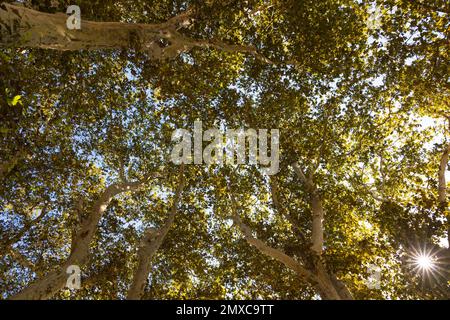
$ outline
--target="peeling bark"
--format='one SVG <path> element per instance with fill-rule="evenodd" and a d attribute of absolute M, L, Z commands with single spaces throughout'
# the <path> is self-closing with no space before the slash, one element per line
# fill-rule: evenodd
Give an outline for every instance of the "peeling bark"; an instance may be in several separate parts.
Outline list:
<path fill-rule="evenodd" d="M 317 290 L 320 294 L 323 299 L 332 300 L 352 300 L 354 299 L 352 295 L 344 283 L 338 279 L 334 273 L 327 269 L 323 261 L 316 256 L 316 259 L 314 267 L 314 272 L 318 280 L 315 286 Z"/>
<path fill-rule="evenodd" d="M 439 207 L 447 216 L 447 236 L 448 242 L 450 245 L 450 217 L 448 212 L 448 208 L 447 191 L 445 174 L 448 163 L 449 162 L 450 144 L 445 147 L 445 148 L 442 154 L 438 174 L 438 199 Z"/>
<path fill-rule="evenodd" d="M 170 34 L 175 31 L 177 26 L 188 18 L 188 14 L 182 14 L 160 24 L 137 24 L 110 22 L 101 22 L 81 21 L 81 30 L 69 30 L 66 25 L 68 16 L 63 13 L 53 14 L 45 13 L 19 6 L 3 3 L 0 7 L 0 18 L 1 38 L 0 45 L 5 46 L 39 48 L 61 50 L 79 50 L 118 49 L 139 46 L 153 52 L 156 56 L 161 55 L 161 49 L 154 43 L 162 38 L 170 38 Z"/>
<path fill-rule="evenodd" d="M 170 213 L 163 226 L 158 229 L 149 228 L 145 232 L 141 240 L 141 244 L 138 253 L 138 264 L 133 276 L 133 280 L 128 292 L 127 299 L 132 300 L 137 300 L 141 299 L 145 291 L 145 287 L 147 283 L 148 276 L 151 270 L 152 264 L 152 259 L 162 244 L 168 232 L 173 224 L 177 210 L 178 205 L 181 199 L 181 194 L 184 187 L 184 182 L 183 173 L 181 173 L 182 180 L 177 189 Z"/>
<path fill-rule="evenodd" d="M 37 280 L 33 283 L 14 296 L 10 297 L 11 300 L 35 300 L 48 299 L 65 286 L 68 276 L 66 273 L 67 268 L 72 265 L 82 266 L 87 262 L 89 255 L 89 247 L 97 229 L 98 224 L 102 216 L 106 210 L 111 200 L 117 195 L 126 192 L 135 191 L 144 186 L 147 179 L 142 182 L 133 182 L 112 184 L 105 190 L 95 202 L 89 215 L 82 223 L 80 228 L 74 237 L 70 254 L 62 266 L 43 277 Z"/>
<path fill-rule="evenodd" d="M 441 157 L 438 175 L 438 200 L 440 204 L 446 203 L 447 201 L 446 188 L 446 181 L 445 174 L 449 159 L 450 148 L 450 144 L 446 146 L 443 152 Z"/>
<path fill-rule="evenodd" d="M 151 59 L 168 59 L 173 58 L 196 47 L 211 48 L 227 52 L 244 53 L 249 54 L 264 62 L 269 63 L 274 63 L 256 51 L 254 46 L 232 45 L 217 41 L 197 40 L 188 37 L 179 32 L 180 29 L 189 25 L 192 18 L 192 10 L 188 10 L 160 24 L 149 24 L 110 22 L 97 22 L 82 20 L 81 25 L 81 30 L 70 30 L 66 28 L 67 15 L 62 13 L 54 14 L 45 13 L 19 6 L 3 3 L 0 7 L 0 47 L 22 47 L 61 50 L 90 50 L 131 48 L 148 52 Z M 168 44 L 164 46 L 160 40 L 165 40 Z"/>
<path fill-rule="evenodd" d="M 323 244 L 323 227 L 324 211 L 322 206 L 322 202 L 319 195 L 317 190 L 313 190 L 311 193 L 311 206 L 313 215 L 312 216 L 312 245 L 311 249 L 315 252 L 320 255 L 322 254 Z"/>
<path fill-rule="evenodd" d="M 311 249 L 318 255 L 320 256 L 322 252 L 323 248 L 323 243 L 324 239 L 323 234 L 323 229 L 324 211 L 321 198 L 317 189 L 312 179 L 312 176 L 307 177 L 303 172 L 299 166 L 298 163 L 294 163 L 293 166 L 294 170 L 299 177 L 305 185 L 309 193 L 310 197 L 309 201 L 311 206 L 312 214 L 312 240 L 311 238 L 312 245 Z"/>

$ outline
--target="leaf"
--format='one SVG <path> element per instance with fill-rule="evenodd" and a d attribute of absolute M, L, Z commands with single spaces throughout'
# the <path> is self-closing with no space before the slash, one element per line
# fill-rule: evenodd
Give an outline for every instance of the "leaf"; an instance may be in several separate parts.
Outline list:
<path fill-rule="evenodd" d="M 10 107 L 11 106 L 15 106 L 19 103 L 21 103 L 21 97 L 20 95 L 16 95 L 13 99 L 9 99 L 8 97 L 7 102 Z"/>
<path fill-rule="evenodd" d="M 19 103 L 21 99 L 21 96 L 20 95 L 16 95 L 13 99 L 12 102 L 12 106 L 18 105 L 16 104 Z"/>

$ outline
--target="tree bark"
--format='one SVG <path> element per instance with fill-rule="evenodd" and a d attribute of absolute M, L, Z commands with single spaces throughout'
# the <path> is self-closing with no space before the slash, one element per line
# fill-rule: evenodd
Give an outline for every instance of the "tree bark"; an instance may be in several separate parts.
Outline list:
<path fill-rule="evenodd" d="M 354 300 L 354 298 L 352 294 L 348 288 L 342 281 L 338 279 L 334 273 L 330 273 L 330 277 L 338 293 L 342 300 Z"/>
<path fill-rule="evenodd" d="M 450 143 L 444 149 L 441 157 L 439 169 L 438 174 L 438 202 L 440 210 L 446 215 L 447 221 L 447 239 L 449 244 L 450 246 L 450 221 L 450 217 L 448 211 L 447 190 L 445 173 L 448 165 L 450 149 Z M 450 247 L 449 245 L 449 250 L 450 252 Z"/>
<path fill-rule="evenodd" d="M 145 291 L 145 287 L 147 282 L 148 276 L 151 270 L 152 263 L 152 259 L 162 244 L 166 236 L 174 221 L 178 205 L 181 199 L 181 194 L 184 187 L 184 183 L 183 170 L 181 170 L 181 181 L 177 189 L 170 213 L 163 226 L 156 230 L 152 228 L 147 229 L 142 238 L 140 247 L 138 251 L 138 264 L 133 276 L 133 280 L 128 292 L 127 299 L 132 300 L 137 300 L 141 299 Z"/>
<path fill-rule="evenodd" d="M 178 25 L 188 19 L 188 14 L 182 14 L 160 24 L 135 24 L 111 22 L 100 22 L 82 21 L 80 30 L 69 30 L 65 24 L 69 16 L 63 13 L 53 14 L 45 13 L 19 6 L 3 3 L 0 7 L 1 46 L 6 46 L 40 48 L 60 50 L 75 50 L 118 49 L 141 45 L 149 50 L 157 48 L 153 43 L 163 38 L 170 38 L 170 33 L 175 30 Z"/>
<path fill-rule="evenodd" d="M 318 291 L 322 299 L 327 300 L 342 300 L 342 299 L 337 290 L 330 276 L 326 271 L 323 265 L 320 263 L 316 268 L 317 274 L 316 272 L 317 281 L 315 286 L 317 291 Z"/>
<path fill-rule="evenodd" d="M 232 199 L 234 212 L 232 218 L 236 226 L 239 228 L 247 242 L 258 249 L 262 253 L 282 263 L 287 267 L 292 270 L 304 281 L 308 283 L 317 290 L 322 299 L 329 300 L 352 300 L 353 298 L 349 291 L 344 284 L 335 277 L 335 275 L 327 272 L 323 264 L 319 261 L 315 266 L 313 271 L 308 270 L 306 267 L 283 252 L 267 245 L 267 244 L 253 236 L 251 230 L 247 225 L 243 223 L 237 211 L 235 200 Z M 313 251 L 311 254 L 315 254 Z"/>
<path fill-rule="evenodd" d="M 308 282 L 315 281 L 315 278 L 313 274 L 298 262 L 291 257 L 287 255 L 283 252 L 269 246 L 265 243 L 257 238 L 253 237 L 251 230 L 248 226 L 244 224 L 239 216 L 235 214 L 233 217 L 234 224 L 239 228 L 247 242 L 251 245 L 255 247 L 262 253 L 280 262 L 290 269 L 294 271 L 297 275 Z"/>
<path fill-rule="evenodd" d="M 128 183 L 118 183 L 110 185 L 100 196 L 93 206 L 89 216 L 82 222 L 80 228 L 73 239 L 71 253 L 61 267 L 51 272 L 44 277 L 37 280 L 33 283 L 14 296 L 10 297 L 11 300 L 35 300 L 48 299 L 65 286 L 68 276 L 66 272 L 69 266 L 74 265 L 82 266 L 87 262 L 89 255 L 89 247 L 97 229 L 98 224 L 113 197 L 121 193 L 139 190 L 146 182 L 130 182 Z"/>
<path fill-rule="evenodd" d="M 343 282 L 339 280 L 333 272 L 327 270 L 323 262 L 319 260 L 315 266 L 315 270 L 318 280 L 316 287 L 322 298 L 332 300 L 354 300 L 353 296 L 346 286 Z"/>
<path fill-rule="evenodd" d="M 353 300 L 353 296 L 343 282 L 337 279 L 337 278 L 331 271 L 327 271 L 324 262 L 322 262 L 321 257 L 323 249 L 324 237 L 324 229 L 323 225 L 324 217 L 324 211 L 321 197 L 317 188 L 313 180 L 313 173 L 307 176 L 300 167 L 297 162 L 292 165 L 295 172 L 302 182 L 304 183 L 309 194 L 309 198 L 312 214 L 312 235 L 311 240 L 312 244 L 311 249 L 311 254 L 314 261 L 314 271 L 317 278 L 317 282 L 315 286 L 320 294 L 322 298 L 336 300 Z"/>
<path fill-rule="evenodd" d="M 446 146 L 445 147 L 441 157 L 438 175 L 438 200 L 440 204 L 444 204 L 447 202 L 446 187 L 446 181 L 445 174 L 449 159 L 450 145 L 450 144 Z"/>
<path fill-rule="evenodd" d="M 324 211 L 321 198 L 317 189 L 312 179 L 312 176 L 307 177 L 303 172 L 298 164 L 299 163 L 294 163 L 293 166 L 294 170 L 299 177 L 305 185 L 310 196 L 309 202 L 311 207 L 312 215 L 312 235 L 311 240 L 312 244 L 311 248 L 316 254 L 320 256 L 322 252 L 323 248 L 323 243 L 324 239 L 323 234 L 323 229 Z"/>
<path fill-rule="evenodd" d="M 66 25 L 68 16 L 62 13 L 56 14 L 45 13 L 19 6 L 3 3 L 0 7 L 0 47 L 17 47 L 38 48 L 60 50 L 89 50 L 133 48 L 139 50 L 149 52 L 149 58 L 156 60 L 173 58 L 196 47 L 211 48 L 227 52 L 237 52 L 249 54 L 264 62 L 273 64 L 273 62 L 257 52 L 256 48 L 252 46 L 226 44 L 222 42 L 192 39 L 179 32 L 180 29 L 189 25 L 192 18 L 192 10 L 188 10 L 160 24 L 148 24 L 109 22 L 97 22 L 82 20 L 80 30 L 69 30 Z M 161 40 L 165 40 L 167 44 L 163 45 Z"/>

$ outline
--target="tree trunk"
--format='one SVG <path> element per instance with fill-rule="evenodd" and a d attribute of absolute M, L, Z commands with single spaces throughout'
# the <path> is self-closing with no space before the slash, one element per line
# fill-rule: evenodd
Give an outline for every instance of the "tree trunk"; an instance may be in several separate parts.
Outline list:
<path fill-rule="evenodd" d="M 445 148 L 442 154 L 438 174 L 438 204 L 441 211 L 446 215 L 447 221 L 447 238 L 449 245 L 449 252 L 450 250 L 450 217 L 448 214 L 447 188 L 446 183 L 447 185 L 445 174 L 449 159 L 450 147 L 449 143 Z"/>
<path fill-rule="evenodd" d="M 82 50 L 115 49 L 137 47 L 151 51 L 155 55 L 162 55 L 161 48 L 155 43 L 163 38 L 170 39 L 172 33 L 176 32 L 176 27 L 188 19 L 188 14 L 181 14 L 161 24 L 138 24 L 111 22 L 102 22 L 82 21 L 80 30 L 69 30 L 66 25 L 68 15 L 63 13 L 53 14 L 45 13 L 19 6 L 3 3 L 0 7 L 0 45 L 5 46 L 39 48 L 62 50 Z"/>
<path fill-rule="evenodd" d="M 323 235 L 324 231 L 323 227 L 324 213 L 322 202 L 319 191 L 313 181 L 312 174 L 307 177 L 300 167 L 298 163 L 294 163 L 292 166 L 297 175 L 301 179 L 309 193 L 309 200 L 311 208 L 312 214 L 312 224 L 311 249 L 319 256 L 321 255 L 323 248 L 324 237 Z"/>
<path fill-rule="evenodd" d="M 342 300 L 333 283 L 328 275 L 329 274 L 322 273 L 317 275 L 317 282 L 315 286 L 316 290 L 317 290 L 323 300 Z"/>
<path fill-rule="evenodd" d="M 311 198 L 310 203 L 311 203 L 312 217 L 312 245 L 311 249 L 319 255 L 322 253 L 323 245 L 323 226 L 324 212 L 321 199 L 317 189 L 314 188 L 310 193 Z"/>
<path fill-rule="evenodd" d="M 236 201 L 232 195 L 231 197 L 233 213 L 232 217 L 235 225 L 239 228 L 247 242 L 258 249 L 262 253 L 282 263 L 297 274 L 301 280 L 307 282 L 315 288 L 323 300 L 352 300 L 353 298 L 346 286 L 336 278 L 333 274 L 329 274 L 321 262 L 317 262 L 315 265 L 314 272 L 310 271 L 301 263 L 297 261 L 280 250 L 270 247 L 264 242 L 253 236 L 250 228 L 245 224 L 243 222 L 238 214 Z M 311 255 L 315 255 L 319 260 L 319 258 L 315 252 L 311 250 Z"/>
<path fill-rule="evenodd" d="M 326 270 L 325 266 L 320 262 L 316 266 L 316 274 L 318 280 L 316 286 L 315 286 L 323 299 L 330 300 L 352 300 L 354 299 L 352 295 L 344 283 L 337 279 L 337 277 L 331 272 Z"/>
<path fill-rule="evenodd" d="M 87 219 L 83 221 L 81 227 L 73 239 L 70 256 L 66 260 L 60 268 L 51 272 L 44 277 L 37 280 L 33 283 L 14 296 L 10 297 L 11 300 L 36 300 L 47 299 L 63 288 L 66 284 L 68 277 L 67 268 L 72 265 L 82 266 L 87 262 L 89 255 L 89 247 L 97 229 L 98 223 L 113 197 L 123 192 L 134 191 L 140 188 L 144 184 L 140 182 L 126 183 L 114 184 L 108 187 L 94 204 L 91 212 Z"/>
<path fill-rule="evenodd" d="M 228 44 L 223 42 L 191 39 L 178 31 L 190 25 L 192 10 L 188 10 L 175 16 L 160 24 L 148 24 L 109 22 L 97 22 L 81 20 L 81 30 L 69 30 L 66 25 L 68 16 L 62 13 L 56 14 L 45 13 L 19 6 L 3 3 L 0 7 L 0 47 L 20 47 L 62 50 L 89 50 L 133 48 L 142 51 L 148 52 L 150 58 L 156 60 L 174 58 L 183 52 L 187 52 L 195 47 L 212 48 L 226 52 L 249 54 L 265 63 L 274 64 L 271 60 L 260 54 L 254 46 Z"/>
<path fill-rule="evenodd" d="M 141 299 L 145 291 L 145 287 L 147 282 L 148 276 L 151 270 L 152 263 L 152 259 L 160 247 L 173 223 L 176 215 L 178 203 L 180 202 L 182 191 L 184 187 L 184 180 L 182 176 L 182 180 L 177 189 L 174 201 L 169 216 L 163 226 L 157 230 L 147 229 L 141 241 L 141 245 L 138 251 L 138 264 L 133 276 L 133 280 L 128 292 L 127 299 L 132 300 L 136 300 Z"/>
<path fill-rule="evenodd" d="M 345 284 L 338 280 L 334 274 L 326 270 L 325 264 L 321 261 L 321 257 L 323 249 L 324 237 L 324 229 L 323 225 L 324 215 L 324 210 L 322 200 L 318 189 L 313 180 L 313 173 L 307 176 L 296 161 L 292 166 L 297 175 L 304 184 L 309 194 L 309 198 L 312 214 L 312 218 L 311 255 L 314 261 L 314 268 L 315 282 L 312 283 L 319 293 L 322 299 L 333 300 L 353 300 L 353 297 Z"/>

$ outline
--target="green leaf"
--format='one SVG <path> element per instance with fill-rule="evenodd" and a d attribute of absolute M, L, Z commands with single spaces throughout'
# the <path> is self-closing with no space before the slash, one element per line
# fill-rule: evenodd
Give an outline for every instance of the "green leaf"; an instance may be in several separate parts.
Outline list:
<path fill-rule="evenodd" d="M 9 98 L 7 99 L 8 105 L 12 106 L 16 106 L 19 103 L 21 103 L 21 97 L 20 95 L 16 95 L 13 99 L 9 99 Z"/>

